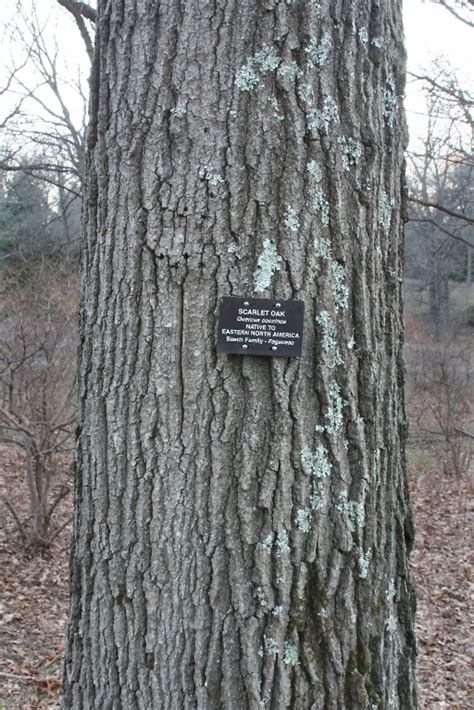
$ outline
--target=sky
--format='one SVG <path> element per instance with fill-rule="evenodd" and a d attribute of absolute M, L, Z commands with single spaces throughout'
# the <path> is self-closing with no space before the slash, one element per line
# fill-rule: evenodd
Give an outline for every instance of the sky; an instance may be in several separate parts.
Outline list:
<path fill-rule="evenodd" d="M 441 54 L 445 56 L 458 73 L 461 83 L 472 88 L 474 83 L 472 70 L 474 55 L 472 50 L 474 31 L 452 16 L 447 10 L 427 0 L 404 0 L 404 22 L 409 71 L 417 72 L 428 68 L 432 59 Z M 74 66 L 83 49 L 79 35 L 69 13 L 58 6 L 55 0 L 36 0 L 41 20 L 45 22 L 48 32 L 56 26 L 56 34 L 62 57 L 66 55 L 69 66 L 75 71 Z M 406 94 L 406 108 L 412 149 L 424 131 L 425 121 L 425 104 L 424 95 L 419 83 L 408 80 Z M 0 23 L 16 16 L 15 5 L 17 0 L 0 0 Z M 3 64 L 8 61 L 8 54 L 3 50 L 0 59 L 0 76 Z M 28 8 L 32 0 L 21 0 L 22 7 Z M 87 59 L 81 65 L 87 67 Z M 74 100 L 70 92 L 70 101 Z"/>
<path fill-rule="evenodd" d="M 415 73 L 422 73 L 424 69 L 428 69 L 431 61 L 437 56 L 443 55 L 449 62 L 455 71 L 461 85 L 469 87 L 473 90 L 474 80 L 472 69 L 474 65 L 474 30 L 458 20 L 442 7 L 425 0 L 404 0 L 404 11 L 405 39 L 408 58 L 408 71 Z M 410 133 L 410 147 L 413 148 L 423 134 L 426 123 L 425 106 L 425 98 L 419 82 L 414 82 L 407 76 L 405 105 Z"/>

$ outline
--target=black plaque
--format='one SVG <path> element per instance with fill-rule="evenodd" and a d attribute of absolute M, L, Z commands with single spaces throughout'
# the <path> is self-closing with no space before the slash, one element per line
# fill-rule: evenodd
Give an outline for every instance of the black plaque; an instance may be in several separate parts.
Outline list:
<path fill-rule="evenodd" d="M 304 306 L 303 301 L 273 299 L 251 298 L 229 296 L 220 298 L 217 344 L 217 352 L 247 355 L 293 357 L 301 357 L 303 332 Z"/>

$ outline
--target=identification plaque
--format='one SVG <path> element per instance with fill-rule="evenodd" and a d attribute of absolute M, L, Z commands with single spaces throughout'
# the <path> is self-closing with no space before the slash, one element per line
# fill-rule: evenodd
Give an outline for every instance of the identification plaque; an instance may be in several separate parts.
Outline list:
<path fill-rule="evenodd" d="M 247 355 L 293 357 L 301 357 L 302 348 L 304 310 L 304 302 L 296 300 L 250 298 L 228 296 L 220 298 L 220 304 L 218 324 L 217 352 Z"/>

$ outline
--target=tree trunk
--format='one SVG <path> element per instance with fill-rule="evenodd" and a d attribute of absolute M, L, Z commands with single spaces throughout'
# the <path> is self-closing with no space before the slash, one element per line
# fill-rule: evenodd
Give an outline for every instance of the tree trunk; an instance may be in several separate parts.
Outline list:
<path fill-rule="evenodd" d="M 405 80 L 400 2 L 387 0 L 275 1 L 133 3 L 129 0 L 99 1 L 84 219 L 85 229 L 80 368 L 80 421 L 70 623 L 66 663 L 65 706 L 74 708 L 225 709 L 256 708 L 415 708 L 413 615 L 415 607 L 407 569 L 412 529 L 404 464 L 405 417 L 403 395 L 402 326 L 402 157 L 407 137 L 400 98 Z M 305 303 L 305 333 L 302 359 L 215 354 L 216 318 L 221 295 L 298 298 Z"/>
<path fill-rule="evenodd" d="M 431 261 L 431 276 L 429 284 L 429 319 L 433 329 L 433 333 L 435 340 L 439 341 L 446 332 L 449 313 L 449 283 L 447 270 L 443 259 L 438 259 L 435 254 Z"/>

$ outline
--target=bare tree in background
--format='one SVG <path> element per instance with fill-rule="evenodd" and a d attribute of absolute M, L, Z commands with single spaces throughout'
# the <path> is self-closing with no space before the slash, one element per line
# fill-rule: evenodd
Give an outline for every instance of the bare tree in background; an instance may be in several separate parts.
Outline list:
<path fill-rule="evenodd" d="M 474 246 L 474 205 L 473 184 L 474 170 L 473 147 L 474 125 L 474 97 L 468 85 L 464 85 L 458 73 L 442 57 L 438 57 L 426 71 L 410 74 L 411 81 L 420 84 L 426 95 L 428 119 L 426 132 L 422 146 L 408 156 L 410 168 L 409 223 L 407 230 L 407 273 L 422 279 L 423 285 L 428 288 L 430 319 L 434 326 L 437 339 L 450 322 L 449 295 L 449 279 L 472 282 L 472 258 Z M 473 13 L 472 4 L 461 2 L 437 2 L 469 26 Z"/>
<path fill-rule="evenodd" d="M 405 356 L 409 375 L 407 379 L 407 400 L 410 417 L 410 427 L 411 435 L 421 442 L 431 442 L 442 447 L 436 447 L 442 457 L 443 473 L 459 475 L 468 471 L 472 457 L 474 433 L 473 426 L 474 399 L 472 385 L 473 367 L 474 363 L 471 338 L 460 332 L 449 338 L 433 338 L 431 333 L 412 316 L 407 323 L 407 341 L 405 351 Z"/>
<path fill-rule="evenodd" d="M 9 25 L 3 28 L 4 44 L 10 48 L 10 59 L 7 64 L 0 90 L 5 108 L 0 118 L 0 169 L 10 174 L 20 172 L 45 182 L 54 188 L 51 193 L 58 217 L 59 227 L 70 241 L 78 240 L 80 203 L 84 173 L 84 158 L 87 117 L 88 65 L 92 55 L 95 10 L 84 3 L 78 3 L 73 0 L 58 0 L 58 4 L 51 3 L 51 11 L 60 6 L 67 11 L 59 21 L 68 23 L 72 19 L 79 29 L 85 50 L 83 60 L 68 61 L 65 57 L 50 27 L 50 17 L 38 12 L 45 9 L 33 0 L 29 4 L 18 0 L 15 17 Z"/>
<path fill-rule="evenodd" d="M 11 171 L 18 169 L 35 175 L 75 195 L 79 195 L 84 173 L 84 154 L 87 106 L 87 82 L 84 78 L 84 65 L 77 64 L 69 71 L 64 57 L 60 56 L 59 47 L 51 31 L 46 32 L 46 23 L 40 20 L 34 1 L 28 9 L 23 2 L 18 2 L 15 23 L 4 30 L 9 39 L 15 59 L 11 58 L 6 85 L 2 92 L 9 101 L 1 125 L 2 150 L 0 168 Z M 25 152 L 34 152 L 35 160 L 28 162 L 25 158 Z"/>
<path fill-rule="evenodd" d="M 408 154 L 410 183 L 410 205 L 406 244 L 407 256 L 407 274 L 421 280 L 421 288 L 428 290 L 430 318 L 438 338 L 446 327 L 449 316 L 449 279 L 460 281 L 470 281 L 469 256 L 474 241 L 472 220 L 473 208 L 473 170 L 472 159 L 463 135 L 458 116 L 448 114 L 441 96 L 430 92 L 427 98 L 428 123 L 426 133 L 421 146 L 416 153 Z"/>
<path fill-rule="evenodd" d="M 25 485 L 30 506 L 29 520 L 21 520 L 11 500 L 3 495 L 1 500 L 12 516 L 26 544 L 37 546 L 48 546 L 59 532 L 54 525 L 54 513 L 60 502 L 69 491 L 69 485 L 58 475 L 65 464 L 64 455 L 71 450 L 71 437 L 75 407 L 75 357 L 76 339 L 75 316 L 75 276 L 60 273 L 45 261 L 41 270 L 35 269 L 35 281 L 29 289 L 24 283 L 11 282 L 7 284 L 1 305 L 2 325 L 0 335 L 0 443 L 19 447 L 25 454 Z"/>
<path fill-rule="evenodd" d="M 411 81 L 420 82 L 427 95 L 429 118 L 424 154 L 412 154 L 411 158 L 413 165 L 418 159 L 425 163 L 431 159 L 444 160 L 447 168 L 451 167 L 456 171 L 461 164 L 470 172 L 474 166 L 473 150 L 474 132 L 474 97 L 470 86 L 464 85 L 458 74 L 444 58 L 438 57 L 430 66 L 428 70 L 409 74 Z M 458 221 L 458 226 L 450 235 L 456 239 L 465 239 L 468 244 L 472 244 L 472 229 L 474 222 L 472 195 L 472 176 L 470 175 L 467 185 L 465 198 L 461 204 L 451 205 L 438 194 L 426 194 L 423 189 L 412 192 L 409 198 L 413 209 L 420 205 L 431 212 L 425 213 L 427 222 L 436 210 Z M 430 0 L 434 4 L 440 5 L 465 25 L 474 28 L 474 3 L 470 0 Z M 436 127 L 438 132 L 437 143 L 438 150 L 434 153 L 431 145 Z M 458 230 L 469 226 L 468 234 L 460 234 Z"/>

